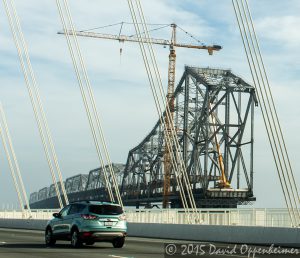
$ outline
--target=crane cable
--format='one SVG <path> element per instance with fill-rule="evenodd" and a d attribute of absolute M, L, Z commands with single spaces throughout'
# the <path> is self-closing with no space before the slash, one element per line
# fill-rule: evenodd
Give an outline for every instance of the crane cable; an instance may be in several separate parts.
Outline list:
<path fill-rule="evenodd" d="M 128 25 L 133 25 L 133 23 L 121 21 L 121 22 L 116 23 L 102 26 L 96 27 L 91 28 L 87 29 L 80 30 L 79 32 L 85 32 L 101 29 L 111 27 L 118 25 L 121 25 L 121 29 L 125 24 Z M 164 26 L 166 27 L 171 25 L 169 24 L 149 24 L 147 25 L 158 26 Z"/>
<path fill-rule="evenodd" d="M 5 141 L 5 137 L 7 140 L 8 144 L 11 153 L 14 166 L 16 170 L 17 178 L 20 183 L 21 187 L 21 191 L 23 196 L 23 199 L 25 203 L 30 217 L 31 215 L 31 211 L 30 206 L 26 192 L 25 187 L 21 173 L 17 158 L 14 149 L 12 142 L 10 133 L 8 127 L 7 121 L 3 107 L 1 103 L 0 104 L 0 115 L 1 119 L 0 123 L 1 131 L 1 136 L 2 134 L 6 135 L 3 137 L 2 135 L 2 140 Z M 8 154 L 8 159 L 11 159 L 9 153 L 5 152 Z M 4 145 L 7 145 L 5 142 L 4 143 Z M 20 209 L 23 210 L 23 208 Z"/>
<path fill-rule="evenodd" d="M 255 86 L 259 90 L 258 98 L 262 108 L 261 109 L 262 114 L 275 163 L 281 186 L 291 219 L 293 225 L 299 225 L 299 211 L 297 208 L 297 203 L 295 195 L 298 194 L 297 186 L 295 182 L 291 166 L 286 147 L 281 128 L 272 95 L 268 78 L 266 72 L 254 27 L 248 3 L 245 0 L 246 5 L 241 1 L 242 9 L 238 1 L 232 1 L 239 27 L 243 42 L 249 65 Z M 287 167 L 285 155 L 286 155 L 290 169 L 290 172 Z M 281 142 L 284 144 L 285 153 L 283 153 Z M 252 32 L 251 31 L 249 23 L 248 16 L 250 17 Z M 281 141 L 279 137 L 277 128 L 279 126 Z M 265 81 L 266 80 L 268 87 L 268 92 L 266 88 Z M 296 206 L 296 208 L 293 208 L 293 201 Z M 256 65 L 258 65 L 259 73 L 258 73 Z M 288 177 L 288 182 L 287 182 L 285 173 Z M 256 35 L 254 40 L 252 34 Z M 253 58 L 253 51 L 256 59 Z M 275 112 L 276 119 L 273 117 Z M 275 130 L 276 137 L 273 135 Z M 242 15 L 241 9 L 244 11 Z M 251 65 L 250 58 L 251 57 L 252 64 Z M 269 96 L 271 96 L 271 102 L 269 97 Z M 291 183 L 291 176 L 293 181 Z M 259 53 L 259 58 L 257 53 L 257 52 Z M 279 144 L 279 150 L 277 149 Z M 270 118 L 269 113 L 272 117 Z M 247 26 L 246 29 L 245 22 Z"/>
<path fill-rule="evenodd" d="M 110 174 L 113 187 L 115 191 L 115 194 L 120 205 L 123 207 L 122 201 L 118 186 L 108 151 L 106 142 L 104 136 L 103 130 L 101 126 L 100 117 L 96 107 L 95 99 L 87 73 L 86 69 L 77 38 L 76 31 L 72 19 L 70 10 L 68 5 L 68 1 L 64 0 L 62 5 L 59 0 L 56 0 L 57 5 L 59 13 L 63 27 L 66 37 L 68 46 L 71 56 L 82 96 L 91 129 L 99 160 L 103 169 L 107 188 L 111 201 L 114 201 L 114 197 L 110 183 L 108 177 L 106 168 L 99 144 L 100 141 L 108 165 L 108 169 Z M 72 33 L 72 37 L 67 33 L 68 29 L 68 24 L 71 29 Z M 77 55 L 78 61 L 76 58 L 75 51 Z M 84 81 L 85 82 L 86 90 L 84 87 Z M 64 17 L 66 13 L 67 18 Z M 87 102 L 89 98 L 90 103 Z M 92 114 L 90 108 L 92 108 Z M 63 4 L 64 10 L 62 7 Z M 73 45 L 72 42 L 72 38 L 73 40 Z"/>
<path fill-rule="evenodd" d="M 64 206 L 62 200 L 60 193 L 57 182 L 52 161 L 56 156 L 54 153 L 54 148 L 51 147 L 51 155 L 50 155 L 47 142 L 53 142 L 50 138 L 50 133 L 49 129 L 46 129 L 47 138 L 45 137 L 45 133 L 44 129 L 47 128 L 47 123 L 45 123 L 45 115 L 40 113 L 43 112 L 41 108 L 41 102 L 39 99 L 38 92 L 36 91 L 37 85 L 34 74 L 32 68 L 31 63 L 28 52 L 27 47 L 21 27 L 17 12 L 13 0 L 8 4 L 7 0 L 3 0 L 10 27 L 17 50 L 20 61 L 20 63 L 24 76 L 28 92 L 29 92 L 30 99 L 33 109 L 39 132 L 48 164 L 50 171 L 51 177 L 57 194 L 60 207 Z M 67 195 L 63 197 L 65 197 L 65 202 L 68 203 Z M 64 187 L 63 182 L 61 182 L 62 188 Z M 55 161 L 55 167 L 58 163 Z M 57 170 L 57 173 L 60 173 L 60 170 Z"/>
<path fill-rule="evenodd" d="M 151 44 L 147 44 L 150 46 L 150 52 L 152 55 L 152 60 L 156 74 L 160 92 L 160 95 L 163 102 L 164 107 L 166 107 L 166 116 L 168 123 L 172 125 L 170 129 L 171 129 L 171 134 L 172 140 L 174 144 L 175 150 L 175 152 L 177 156 L 177 160 L 179 160 L 179 163 L 181 171 L 187 192 L 190 204 L 192 209 L 194 213 L 197 213 L 197 210 L 194 198 L 189 180 L 185 163 L 182 157 L 179 153 L 181 153 L 181 149 L 179 143 L 176 131 L 174 127 L 170 110 L 168 103 L 165 98 L 161 76 L 158 67 L 153 47 L 153 44 L 149 43 Z M 140 17 L 144 26 L 144 30 L 146 33 L 149 41 L 151 42 L 151 39 L 143 11 L 143 9 L 140 0 L 137 0 L 137 6 L 139 7 L 140 13 Z"/>
<path fill-rule="evenodd" d="M 151 44 L 147 44 L 149 53 L 150 51 L 150 56 L 156 77 L 157 82 L 159 86 L 159 90 L 161 95 L 161 101 L 158 100 L 159 103 L 162 102 L 164 103 L 163 107 L 166 107 L 166 116 L 169 121 L 170 121 L 170 112 L 166 103 L 165 96 L 163 92 L 161 80 L 159 72 L 157 66 L 157 64 L 152 46 Z M 146 24 L 144 15 L 142 11 L 141 3 L 138 1 L 136 1 L 136 5 L 140 15 L 141 23 L 144 27 L 144 31 L 146 32 L 146 37 L 150 38 L 148 29 Z M 176 136 L 175 129 L 171 127 L 171 132 L 172 139 L 174 143 L 174 147 L 177 149 L 176 153 L 177 157 L 177 161 L 179 161 L 180 168 L 182 169 L 183 165 L 182 164 L 182 159 L 177 155 L 179 154 L 178 149 L 178 145 L 176 143 Z M 187 184 L 187 180 L 186 173 L 182 170 L 181 174 L 185 184 L 186 189 L 189 190 L 190 188 L 190 184 Z M 193 195 L 190 194 L 190 192 L 187 192 L 191 206 L 194 212 L 196 211 L 196 208 L 192 199 L 193 199 Z M 167 142 L 171 140 L 168 140 L 168 135 L 166 132 L 166 138 Z M 175 162 L 175 167 L 177 167 L 176 160 L 173 164 L 173 166 Z M 132 16 L 136 15 L 134 14 L 136 13 L 132 12 Z M 131 4 L 131 8 L 133 8 L 132 2 Z M 140 34 L 138 30 L 136 34 Z M 151 40 L 148 41 L 151 42 Z M 148 61 L 147 58 L 146 61 Z M 154 93 L 157 94 L 157 92 Z M 176 168 L 175 171 L 176 173 Z"/>

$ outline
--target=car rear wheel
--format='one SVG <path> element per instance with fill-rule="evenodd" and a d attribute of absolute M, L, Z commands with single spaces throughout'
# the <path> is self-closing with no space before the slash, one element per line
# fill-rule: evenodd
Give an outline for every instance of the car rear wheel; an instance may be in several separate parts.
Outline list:
<path fill-rule="evenodd" d="M 48 247 L 55 245 L 56 241 L 53 236 L 53 234 L 51 228 L 47 228 L 45 232 L 45 242 L 46 246 L 50 246 Z"/>
<path fill-rule="evenodd" d="M 77 248 L 78 248 L 82 246 L 82 242 L 79 237 L 79 233 L 77 229 L 75 229 L 72 231 L 71 238 L 71 243 L 72 247 Z"/>
<path fill-rule="evenodd" d="M 120 237 L 122 238 L 118 238 L 114 239 L 112 243 L 114 248 L 122 248 L 125 242 L 125 237 Z"/>

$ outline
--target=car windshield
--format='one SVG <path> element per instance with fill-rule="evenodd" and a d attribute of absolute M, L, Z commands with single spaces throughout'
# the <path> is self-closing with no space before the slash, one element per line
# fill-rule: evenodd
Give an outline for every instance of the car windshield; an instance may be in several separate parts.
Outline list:
<path fill-rule="evenodd" d="M 123 213 L 123 211 L 121 207 L 120 206 L 108 205 L 91 205 L 89 206 L 89 210 L 92 214 L 93 213 L 100 215 L 118 215 Z"/>

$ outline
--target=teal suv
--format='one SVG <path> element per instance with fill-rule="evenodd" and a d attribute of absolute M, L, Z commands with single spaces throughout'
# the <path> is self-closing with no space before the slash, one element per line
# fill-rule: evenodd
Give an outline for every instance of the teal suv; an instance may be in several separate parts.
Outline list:
<path fill-rule="evenodd" d="M 78 202 L 72 203 L 65 207 L 58 213 L 53 214 L 53 219 L 48 222 L 45 231 L 45 242 L 47 246 L 53 246 L 56 242 L 56 240 L 70 240 L 73 247 L 79 247 L 84 243 L 87 245 L 92 245 L 96 242 L 111 242 L 114 248 L 122 248 L 124 244 L 127 230 L 126 218 L 122 207 L 116 204 L 107 202 L 85 201 Z"/>

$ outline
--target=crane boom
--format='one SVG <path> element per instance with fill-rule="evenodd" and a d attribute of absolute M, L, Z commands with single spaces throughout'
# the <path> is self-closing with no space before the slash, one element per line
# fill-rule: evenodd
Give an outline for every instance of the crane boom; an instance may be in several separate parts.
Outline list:
<path fill-rule="evenodd" d="M 166 46 L 170 46 L 172 45 L 175 47 L 186 48 L 199 49 L 203 49 L 208 50 L 209 54 L 213 54 L 213 51 L 218 51 L 222 49 L 222 47 L 218 45 L 213 45 L 209 46 L 203 45 L 195 45 L 180 43 L 173 42 L 173 44 L 170 40 L 160 39 L 151 38 L 149 39 L 145 38 L 141 38 L 141 40 L 137 37 L 131 36 L 121 35 L 117 35 L 101 33 L 89 32 L 81 31 L 77 31 L 75 32 L 77 36 L 96 38 L 106 39 L 119 41 L 122 42 L 140 42 L 149 43 Z M 65 32 L 58 32 L 58 34 L 64 34 L 73 35 L 73 31 L 69 31 Z"/>

